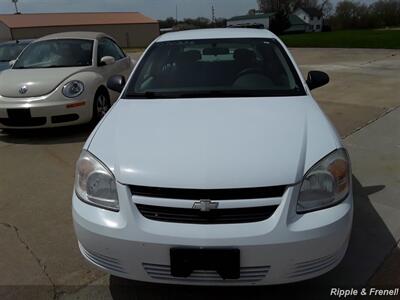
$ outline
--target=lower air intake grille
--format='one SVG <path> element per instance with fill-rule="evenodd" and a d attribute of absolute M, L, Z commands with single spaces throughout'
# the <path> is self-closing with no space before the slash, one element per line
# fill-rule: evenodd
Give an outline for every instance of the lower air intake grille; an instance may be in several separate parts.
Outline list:
<path fill-rule="evenodd" d="M 278 206 L 269 206 L 245 208 L 225 209 L 216 209 L 208 212 L 204 212 L 196 209 L 176 208 L 153 206 L 137 204 L 137 208 L 143 216 L 149 219 L 157 221 L 175 223 L 206 224 L 225 224 L 246 223 L 250 223 L 263 221 L 272 216 Z"/>
<path fill-rule="evenodd" d="M 95 264 L 107 269 L 118 272 L 122 273 L 126 273 L 119 261 L 120 260 L 111 257 L 96 253 L 92 251 L 89 251 L 86 249 L 80 244 L 79 245 L 82 254 L 90 261 Z"/>
<path fill-rule="evenodd" d="M 184 278 L 177 278 L 172 276 L 170 266 L 165 265 L 147 264 L 143 264 L 143 266 L 148 275 L 154 279 L 160 280 L 171 281 L 183 281 L 197 283 L 195 282 L 208 283 L 221 283 L 244 282 L 257 282 L 263 280 L 266 276 L 270 270 L 270 266 L 244 267 L 240 269 L 240 279 L 233 279 L 225 280 L 220 277 L 215 271 L 205 271 L 197 270 L 192 273 L 190 277 Z"/>

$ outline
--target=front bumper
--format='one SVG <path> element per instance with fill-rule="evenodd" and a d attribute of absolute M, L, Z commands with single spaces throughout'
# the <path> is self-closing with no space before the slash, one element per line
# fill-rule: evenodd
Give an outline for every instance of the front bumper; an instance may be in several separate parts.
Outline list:
<path fill-rule="evenodd" d="M 91 101 L 87 100 L 89 98 L 84 96 L 74 99 L 69 99 L 64 96 L 57 90 L 46 96 L 31 98 L 12 98 L 0 97 L 0 128 L 5 129 L 29 129 L 38 128 L 57 127 L 87 123 L 91 120 L 92 110 L 92 106 Z"/>
<path fill-rule="evenodd" d="M 145 282 L 198 285 L 263 285 L 287 283 L 304 280 L 324 274 L 338 265 L 346 252 L 352 227 L 353 209 L 352 193 L 340 204 L 331 208 L 302 215 L 293 214 L 293 198 L 297 193 L 298 186 L 288 188 L 281 200 L 278 208 L 268 220 L 255 223 L 218 225 L 179 224 L 154 221 L 144 218 L 134 204 L 135 200 L 126 186 L 118 185 L 121 211 L 117 213 L 94 207 L 80 201 L 74 193 L 73 200 L 73 215 L 75 229 L 81 252 L 88 261 L 103 270 L 117 276 Z M 170 251 L 172 247 L 229 248 L 241 249 L 241 278 L 237 280 L 222 280 L 214 271 L 194 271 L 189 279 L 172 277 L 170 273 Z"/>

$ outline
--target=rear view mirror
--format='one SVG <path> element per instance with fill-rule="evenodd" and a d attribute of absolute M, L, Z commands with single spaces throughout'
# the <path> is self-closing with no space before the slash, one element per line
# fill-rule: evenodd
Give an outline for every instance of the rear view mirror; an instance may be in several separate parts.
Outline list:
<path fill-rule="evenodd" d="M 11 67 L 15 64 L 16 60 L 13 60 L 9 61 L 9 66 Z"/>
<path fill-rule="evenodd" d="M 114 64 L 115 62 L 115 58 L 111 56 L 105 56 L 101 58 L 100 63 L 101 66 Z"/>
<path fill-rule="evenodd" d="M 125 86 L 126 82 L 125 77 L 121 75 L 113 75 L 107 82 L 107 87 L 111 90 L 116 92 L 121 93 Z"/>
<path fill-rule="evenodd" d="M 207 48 L 203 50 L 203 55 L 215 55 L 213 56 L 222 55 L 228 55 L 230 53 L 228 48 Z"/>
<path fill-rule="evenodd" d="M 329 83 L 330 80 L 328 74 L 324 73 L 326 72 L 316 71 L 310 71 L 308 74 L 307 81 L 306 81 L 309 88 L 311 90 L 321 87 Z"/>

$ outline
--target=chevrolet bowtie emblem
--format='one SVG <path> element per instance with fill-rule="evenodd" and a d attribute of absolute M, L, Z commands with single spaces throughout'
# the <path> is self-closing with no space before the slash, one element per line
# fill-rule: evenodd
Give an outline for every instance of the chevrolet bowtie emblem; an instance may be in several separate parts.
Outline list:
<path fill-rule="evenodd" d="M 193 209 L 197 209 L 203 212 L 208 212 L 210 211 L 218 208 L 219 204 L 218 202 L 213 202 L 209 200 L 200 200 L 199 202 L 195 202 L 193 206 Z"/>

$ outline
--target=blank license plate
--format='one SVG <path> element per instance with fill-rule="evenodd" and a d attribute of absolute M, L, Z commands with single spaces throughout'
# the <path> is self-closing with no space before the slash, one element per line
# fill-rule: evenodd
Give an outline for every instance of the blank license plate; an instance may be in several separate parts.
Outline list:
<path fill-rule="evenodd" d="M 194 270 L 210 270 L 215 271 L 224 279 L 236 279 L 240 278 L 240 249 L 197 249 L 177 248 L 173 248 L 170 250 L 171 266 L 171 275 L 175 277 L 189 277 Z"/>

